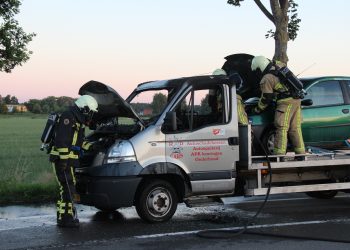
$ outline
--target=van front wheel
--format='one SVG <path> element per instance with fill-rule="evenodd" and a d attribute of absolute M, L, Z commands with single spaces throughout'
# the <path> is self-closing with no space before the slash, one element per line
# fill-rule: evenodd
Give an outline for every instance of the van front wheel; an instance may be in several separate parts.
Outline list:
<path fill-rule="evenodd" d="M 153 179 L 145 182 L 140 188 L 135 202 L 136 210 L 139 216 L 144 220 L 151 223 L 162 222 L 168 221 L 174 214 L 176 210 L 178 201 L 177 195 L 173 187 L 169 182 L 162 180 Z"/>

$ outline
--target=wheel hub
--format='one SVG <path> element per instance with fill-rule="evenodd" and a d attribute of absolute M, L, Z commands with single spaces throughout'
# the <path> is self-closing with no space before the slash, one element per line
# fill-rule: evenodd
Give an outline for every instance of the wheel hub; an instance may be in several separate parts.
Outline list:
<path fill-rule="evenodd" d="M 169 194 L 164 190 L 162 189 L 156 189 L 151 192 L 150 193 L 147 200 L 147 206 L 150 212 L 155 216 L 163 216 L 169 211 L 171 202 Z"/>

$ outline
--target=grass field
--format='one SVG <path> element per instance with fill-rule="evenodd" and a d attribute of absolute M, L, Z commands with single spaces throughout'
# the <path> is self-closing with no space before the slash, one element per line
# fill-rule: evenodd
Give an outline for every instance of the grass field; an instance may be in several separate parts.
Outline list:
<path fill-rule="evenodd" d="M 39 150 L 41 144 L 40 137 L 48 116 L 44 115 L 15 114 L 17 115 L 0 115 L 0 204 L 4 204 L 24 202 L 45 202 L 54 199 L 57 195 L 57 186 L 51 165 L 48 160 L 48 155 L 44 152 Z"/>

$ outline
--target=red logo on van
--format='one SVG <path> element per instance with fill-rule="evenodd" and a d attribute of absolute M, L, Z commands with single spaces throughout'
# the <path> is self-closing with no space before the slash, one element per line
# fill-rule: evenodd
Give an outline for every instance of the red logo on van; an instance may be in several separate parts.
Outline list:
<path fill-rule="evenodd" d="M 213 129 L 212 131 L 213 135 L 218 135 L 220 133 L 220 129 Z"/>
<path fill-rule="evenodd" d="M 173 153 L 169 156 L 175 159 L 179 159 L 183 158 L 183 154 L 181 153 Z"/>

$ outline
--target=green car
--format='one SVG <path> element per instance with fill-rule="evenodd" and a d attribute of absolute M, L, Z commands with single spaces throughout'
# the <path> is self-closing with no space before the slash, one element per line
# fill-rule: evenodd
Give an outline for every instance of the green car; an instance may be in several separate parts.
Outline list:
<path fill-rule="evenodd" d="M 303 83 L 305 89 L 307 93 L 305 97 L 302 101 L 302 129 L 304 141 L 306 146 L 313 146 L 330 149 L 340 149 L 348 146 L 344 141 L 350 137 L 350 76 L 323 76 L 325 77 L 303 78 L 300 79 Z M 259 115 L 253 115 L 249 114 L 249 110 L 256 105 L 261 94 L 259 83 L 263 76 L 251 71 L 251 62 L 254 55 L 243 54 L 233 54 L 225 57 L 226 61 L 222 67 L 229 75 L 235 72 L 239 73 L 243 81 L 243 85 L 239 87 L 238 92 L 245 101 L 249 118 L 252 122 L 252 126 L 255 139 L 253 145 L 256 153 L 262 153 L 260 144 L 256 139 L 258 137 L 271 154 L 273 151 L 273 145 L 275 130 L 273 122 L 274 120 L 274 108 L 271 104 L 265 112 Z"/>
<path fill-rule="evenodd" d="M 307 94 L 302 101 L 302 130 L 304 141 L 306 146 L 313 146 L 330 149 L 340 149 L 348 146 L 344 141 L 350 137 L 350 77 L 342 76 L 323 76 L 325 77 L 303 78 L 300 79 L 303 83 Z M 249 115 L 249 119 L 252 121 L 252 125 L 255 137 L 259 138 L 270 153 L 273 151 L 273 144 L 275 129 L 273 123 L 274 112 L 271 106 L 267 111 L 260 115 Z M 258 98 L 251 98 L 245 101 L 248 107 L 257 104 Z"/>

